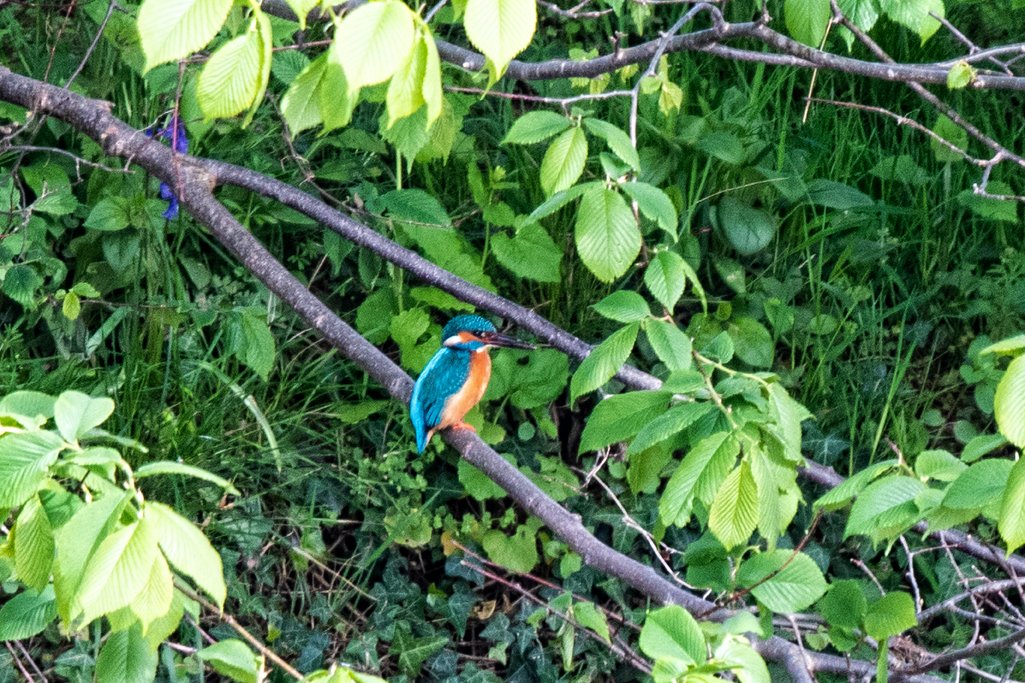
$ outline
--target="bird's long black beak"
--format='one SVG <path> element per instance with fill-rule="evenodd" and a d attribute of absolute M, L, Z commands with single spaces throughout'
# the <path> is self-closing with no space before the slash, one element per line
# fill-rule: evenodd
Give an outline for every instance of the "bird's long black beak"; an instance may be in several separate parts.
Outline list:
<path fill-rule="evenodd" d="M 513 337 L 496 332 L 487 332 L 478 335 L 484 342 L 492 346 L 514 348 L 530 350 L 536 349 L 536 345 L 521 341 Z"/>

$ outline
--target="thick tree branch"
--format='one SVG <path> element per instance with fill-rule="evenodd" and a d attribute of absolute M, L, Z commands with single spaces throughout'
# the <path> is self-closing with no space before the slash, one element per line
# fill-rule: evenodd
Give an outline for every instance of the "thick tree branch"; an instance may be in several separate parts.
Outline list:
<path fill-rule="evenodd" d="M 127 159 L 173 187 L 183 207 L 218 239 L 248 270 L 345 355 L 386 388 L 392 396 L 407 402 L 413 381 L 385 355 L 334 314 L 262 246 L 212 194 L 216 181 L 210 170 L 226 166 L 179 155 L 113 116 L 105 104 L 11 72 L 0 66 L 0 99 L 61 119 L 99 143 L 107 154 Z M 538 517 L 591 566 L 625 582 L 656 602 L 678 604 L 695 613 L 706 613 L 706 618 L 721 620 L 733 613 L 685 591 L 647 566 L 610 548 L 593 536 L 583 525 L 580 519 L 551 499 L 528 478 L 468 430 L 447 431 L 443 436 L 463 457 L 489 475 L 526 511 Z M 806 651 L 777 636 L 754 644 L 765 658 L 783 663 L 801 683 L 812 680 L 811 671 L 866 675 L 875 669 L 872 663 Z M 939 679 L 923 676 L 908 680 L 933 682 Z"/>

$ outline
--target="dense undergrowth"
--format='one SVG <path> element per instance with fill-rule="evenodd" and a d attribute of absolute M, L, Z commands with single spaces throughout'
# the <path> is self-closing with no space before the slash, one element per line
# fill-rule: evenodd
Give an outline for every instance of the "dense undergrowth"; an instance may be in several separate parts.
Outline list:
<path fill-rule="evenodd" d="M 243 495 L 225 498 L 217 486 L 186 478 L 147 480 L 145 494 L 197 519 L 223 557 L 230 612 L 302 672 L 340 661 L 396 678 L 545 680 L 641 677 L 602 643 L 565 624 L 573 591 L 638 624 L 647 606 L 592 569 L 438 442 L 418 457 L 405 410 L 302 325 L 185 215 L 165 221 L 156 181 L 103 158 L 97 146 L 53 119 L 31 123 L 17 144 L 64 149 L 104 166 L 83 165 L 56 153 L 16 147 L 0 152 L 0 194 L 9 195 L 14 182 L 39 202 L 31 211 L 9 210 L 0 195 L 0 233 L 46 234 L 47 249 L 24 253 L 10 237 L 0 242 L 0 264 L 32 263 L 37 280 L 0 296 L 0 388 L 109 395 L 118 406 L 107 428 L 150 447 L 129 461 L 180 460 L 228 478 Z M 884 116 L 814 102 L 803 115 L 810 73 L 673 54 L 667 72 L 682 94 L 679 111 L 661 112 L 657 98 L 641 99 L 640 153 L 647 180 L 664 188 L 681 207 L 679 252 L 693 265 L 708 297 L 708 314 L 688 287 L 675 316 L 699 345 L 724 329 L 735 333 L 740 367 L 772 371 L 815 418 L 805 424 L 804 455 L 848 475 L 897 453 L 910 460 L 926 448 L 958 452 L 974 435 L 993 430 L 994 361 L 978 354 L 984 345 L 1025 330 L 1025 243 L 1017 205 L 970 196 L 977 170 Z M 573 254 L 572 219 L 568 209 L 545 222 L 559 254 L 557 278 L 525 279 L 500 256 L 510 220 L 542 204 L 538 146 L 500 144 L 512 124 L 533 104 L 456 94 L 450 115 L 461 121 L 448 152 L 408 165 L 377 132 L 382 106 L 362 105 L 343 132 L 286 134 L 276 100 L 307 60 L 294 50 L 275 60 L 270 97 L 244 131 L 234 121 L 204 122 L 197 109 L 194 70 L 166 64 L 143 75 L 132 19 L 118 11 L 73 85 L 141 129 L 160 125 L 180 94 L 190 153 L 244 165 L 321 195 L 392 238 L 419 248 L 429 239 L 397 225 L 402 210 L 386 194 L 397 188 L 419 188 L 438 199 L 458 229 L 463 257 L 445 265 L 590 341 L 601 341 L 616 329 L 590 306 L 623 285 L 641 290 L 641 271 L 610 287 L 596 280 Z M 295 213 L 240 190 L 220 189 L 219 197 L 310 288 L 413 374 L 436 347 L 441 324 L 463 306 Z M 470 415 L 484 439 L 537 473 L 536 480 L 621 552 L 647 557 L 647 545 L 597 484 L 580 487 L 596 458 L 577 449 L 593 399 L 569 404 L 570 362 L 555 350 L 496 353 L 494 377 L 482 409 Z M 18 4 L 0 7 L 0 37 L 7 65 L 20 73 L 64 84 L 89 46 L 107 3 L 93 1 L 72 9 Z M 841 536 L 845 515 L 825 515 L 803 550 L 837 578 L 865 579 L 849 558 L 871 556 L 870 571 L 887 589 L 901 584 L 904 558 Z M 819 99 L 874 103 L 932 125 L 937 117 L 902 86 L 820 72 L 811 93 Z M 959 90 L 951 99 L 966 116 L 1004 141 L 1025 138 L 1020 96 Z M 658 524 L 657 472 L 638 472 L 613 457 L 601 476 L 632 516 L 649 528 Z M 771 215 L 775 226 L 770 246 L 742 256 L 718 225 L 724 195 Z M 96 645 L 84 640 L 67 649 L 54 629 L 30 642 L 40 665 L 67 680 L 91 679 Z M 970 17 L 980 41 L 999 42 L 1025 20 L 1024 10 L 962 3 L 947 8 L 952 21 Z M 953 39 L 941 32 L 922 49 L 911 34 L 890 31 L 885 46 L 901 61 L 924 61 L 950 52 Z M 666 543 L 687 551 L 667 559 L 677 568 L 701 565 L 696 529 L 664 529 Z M 922 593 L 937 601 L 957 589 L 951 570 L 921 562 Z M 197 662 L 165 649 L 160 680 L 194 680 Z M 96 206 L 120 197 L 132 228 L 105 230 Z M 596 116 L 625 127 L 630 105 L 625 101 L 585 103 Z M 924 634 L 925 644 L 940 648 L 965 637 L 952 622 Z M 203 646 L 199 624 L 184 622 L 175 639 L 187 647 Z M 569 82 L 534 83 L 538 96 L 567 96 L 576 92 Z M 801 506 L 792 536 L 779 542 L 793 547 L 811 521 L 810 506 Z M 995 652 L 975 664 L 1000 674 L 1009 660 Z M 0 681 L 17 680 L 8 650 L 0 651 Z M 282 45 L 288 43 L 296 25 L 273 18 Z M 647 368 L 659 361 L 643 342 L 634 356 Z M 68 291 L 80 281 L 95 289 L 82 291 L 69 316 Z M 216 638 L 235 635 L 214 620 L 201 626 Z M 0 117 L 22 124 L 23 111 L 0 104 Z M 602 38 L 577 32 L 569 44 L 590 47 Z M 548 18 L 538 32 L 551 38 L 565 26 Z M 1019 195 L 1021 180 L 993 175 Z"/>

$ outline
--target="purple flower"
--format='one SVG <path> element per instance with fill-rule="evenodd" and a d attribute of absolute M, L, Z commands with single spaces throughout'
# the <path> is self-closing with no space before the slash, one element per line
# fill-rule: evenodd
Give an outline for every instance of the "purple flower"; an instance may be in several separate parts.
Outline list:
<path fill-rule="evenodd" d="M 169 126 L 159 128 L 149 128 L 144 131 L 147 136 L 169 141 L 174 151 L 180 154 L 186 154 L 188 150 L 188 141 L 185 128 L 176 111 L 171 114 Z M 168 207 L 162 215 L 169 220 L 178 217 L 179 207 L 178 199 L 167 183 L 161 181 L 159 191 L 160 198 L 168 201 Z"/>

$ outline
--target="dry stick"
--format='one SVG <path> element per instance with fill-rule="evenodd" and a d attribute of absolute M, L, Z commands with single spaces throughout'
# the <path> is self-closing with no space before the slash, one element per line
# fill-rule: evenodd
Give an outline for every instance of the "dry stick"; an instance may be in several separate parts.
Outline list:
<path fill-rule="evenodd" d="M 182 206 L 256 277 L 346 356 L 362 368 L 394 397 L 408 402 L 413 382 L 394 362 L 345 323 L 283 266 L 211 193 L 218 180 L 210 170 L 233 171 L 236 181 L 246 176 L 255 183 L 274 186 L 272 180 L 230 165 L 179 155 L 113 116 L 103 104 L 0 67 L 0 99 L 58 118 L 100 143 L 106 154 L 126 158 L 172 186 Z M 623 581 L 659 604 L 678 604 L 694 613 L 705 612 L 715 605 L 685 591 L 649 567 L 603 544 L 584 527 L 581 519 L 554 501 L 530 480 L 469 430 L 447 430 L 443 437 L 468 462 L 484 472 L 527 512 L 539 518 L 590 566 Z M 810 671 L 868 674 L 874 670 L 874 664 L 821 653 L 808 653 L 777 636 L 752 644 L 764 658 L 784 664 L 798 683 L 812 682 Z M 553 331 L 557 338 L 572 345 L 590 347 L 530 311 L 534 323 Z M 293 196 L 327 211 L 328 218 L 359 225 L 291 187 Z M 736 612 L 720 608 L 708 615 L 709 620 L 722 621 Z M 386 250 L 408 252 L 378 236 Z M 636 377 L 651 377 L 631 367 Z M 914 680 L 937 681 L 931 676 Z M 448 274 L 452 281 L 463 282 Z"/>

